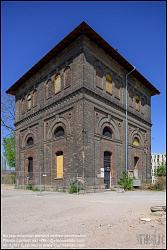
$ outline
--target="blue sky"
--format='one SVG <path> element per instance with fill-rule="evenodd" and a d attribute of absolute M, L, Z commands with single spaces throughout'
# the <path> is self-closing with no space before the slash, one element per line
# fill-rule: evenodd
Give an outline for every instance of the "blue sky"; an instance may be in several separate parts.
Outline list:
<path fill-rule="evenodd" d="M 161 1 L 125 2 L 118 1 L 112 2 L 56 2 L 43 1 L 39 2 L 24 1 L 22 2 L 6 1 L 1 3 L 2 11 L 1 23 L 2 33 L 2 46 L 1 69 L 2 75 L 1 79 L 2 83 L 2 93 L 19 78 L 54 46 L 78 25 L 84 20 L 107 41 L 115 48 L 133 65 L 149 80 L 160 90 L 161 94 L 152 98 L 152 152 L 162 152 L 166 151 L 166 94 L 166 56 L 166 32 L 165 21 L 166 19 L 165 2 Z"/>

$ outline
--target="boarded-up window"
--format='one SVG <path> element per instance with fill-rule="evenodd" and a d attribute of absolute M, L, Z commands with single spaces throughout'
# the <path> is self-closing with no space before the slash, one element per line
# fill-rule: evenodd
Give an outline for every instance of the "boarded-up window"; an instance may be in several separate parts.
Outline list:
<path fill-rule="evenodd" d="M 61 79 L 60 75 L 56 75 L 54 79 L 54 92 L 55 94 L 61 91 Z"/>
<path fill-rule="evenodd" d="M 24 112 L 28 111 L 27 110 L 27 103 L 26 99 L 24 99 L 23 106 Z"/>
<path fill-rule="evenodd" d="M 56 167 L 56 178 L 63 178 L 63 166 L 64 162 L 63 164 L 64 159 L 63 152 L 61 151 L 59 152 L 58 153 L 57 151 L 55 160 L 56 162 L 55 161 Z"/>
<path fill-rule="evenodd" d="M 143 96 L 141 99 L 141 111 L 143 115 L 145 112 L 146 98 Z"/>
<path fill-rule="evenodd" d="M 47 94 L 49 94 L 48 89 L 49 91 L 48 86 L 49 88 L 48 84 L 48 80 L 45 85 L 45 97 L 47 100 L 49 95 Z"/>
<path fill-rule="evenodd" d="M 21 102 L 21 111 L 23 115 L 25 112 L 25 98 L 23 98 Z"/>
<path fill-rule="evenodd" d="M 33 92 L 33 107 L 37 106 L 37 91 L 36 88 Z"/>
<path fill-rule="evenodd" d="M 135 109 L 138 111 L 140 111 L 140 98 L 137 94 L 137 97 L 136 95 L 134 99 L 135 101 Z"/>
<path fill-rule="evenodd" d="M 52 97 L 54 92 L 54 87 L 52 79 L 50 79 L 52 78 L 48 79 L 45 85 L 45 95 L 46 99 L 48 99 Z"/>
<path fill-rule="evenodd" d="M 96 86 L 102 89 L 103 89 L 103 74 L 102 70 L 98 67 L 97 66 L 96 73 Z"/>
<path fill-rule="evenodd" d="M 28 109 L 31 109 L 32 105 L 32 98 L 30 94 L 27 96 L 27 103 Z"/>
<path fill-rule="evenodd" d="M 115 82 L 114 95 L 117 99 L 120 99 L 121 95 L 121 84 L 117 79 Z"/>
<path fill-rule="evenodd" d="M 136 137 L 134 137 L 132 145 L 135 146 L 140 146 L 140 142 L 138 138 Z"/>
<path fill-rule="evenodd" d="M 64 88 L 66 88 L 70 86 L 71 85 L 72 77 L 72 72 L 70 67 L 69 66 L 65 68 L 64 73 Z"/>
<path fill-rule="evenodd" d="M 106 74 L 105 79 L 106 88 L 106 92 L 110 93 L 111 95 L 112 93 L 112 78 L 111 74 Z"/>
<path fill-rule="evenodd" d="M 129 90 L 129 106 L 133 108 L 133 104 L 134 106 L 133 101 L 133 97 L 134 95 L 132 90 Z"/>
<path fill-rule="evenodd" d="M 54 91 L 53 88 L 54 88 L 52 79 L 48 79 L 45 85 L 45 93 L 46 99 L 48 99 L 52 97 Z"/>

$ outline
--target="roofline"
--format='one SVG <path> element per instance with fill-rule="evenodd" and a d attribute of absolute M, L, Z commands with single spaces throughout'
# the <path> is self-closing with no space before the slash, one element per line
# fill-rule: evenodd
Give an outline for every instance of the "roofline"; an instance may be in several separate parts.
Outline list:
<path fill-rule="evenodd" d="M 15 95 L 16 93 L 17 88 L 19 87 L 26 81 L 36 73 L 42 67 L 50 60 L 67 46 L 73 42 L 78 37 L 82 34 L 83 34 L 87 35 L 90 39 L 94 41 L 104 50 L 124 67 L 127 71 L 131 71 L 134 67 L 121 55 L 109 44 L 99 35 L 87 24 L 87 23 L 83 22 L 78 26 L 54 47 L 41 59 L 34 65 L 19 79 L 9 88 L 7 89 L 6 93 L 8 94 Z M 136 70 L 131 74 L 143 83 L 150 91 L 152 96 L 158 94 L 160 94 L 160 91 L 153 86 L 142 74 Z"/>

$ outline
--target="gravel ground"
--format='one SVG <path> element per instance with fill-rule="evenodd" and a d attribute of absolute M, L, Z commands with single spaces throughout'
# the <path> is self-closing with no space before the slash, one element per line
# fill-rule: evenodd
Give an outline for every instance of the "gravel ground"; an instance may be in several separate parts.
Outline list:
<path fill-rule="evenodd" d="M 135 191 L 120 193 L 113 191 L 101 193 L 79 194 L 71 194 L 51 192 L 42 192 L 41 196 L 38 192 L 26 191 L 22 190 L 2 189 L 2 245 L 1 249 L 16 248 L 14 249 L 53 248 L 65 249 L 72 248 L 94 248 L 123 249 L 127 248 L 134 249 L 165 249 L 166 245 L 165 240 L 165 215 L 162 213 L 151 213 L 150 206 L 155 205 L 165 205 L 165 192 L 141 191 Z M 142 218 L 150 218 L 151 222 L 146 222 L 139 220 Z"/>

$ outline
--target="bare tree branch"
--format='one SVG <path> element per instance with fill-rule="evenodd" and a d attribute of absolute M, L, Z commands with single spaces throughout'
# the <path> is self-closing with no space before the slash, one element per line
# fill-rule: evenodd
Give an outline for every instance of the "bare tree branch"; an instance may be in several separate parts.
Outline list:
<path fill-rule="evenodd" d="M 3 127 L 11 133 L 13 133 L 15 130 L 14 124 L 15 116 L 15 98 L 12 96 L 6 95 L 6 94 L 1 96 L 1 126 Z"/>
<path fill-rule="evenodd" d="M 5 123 L 1 118 L 1 125 L 12 132 L 16 131 L 15 130 L 12 126 L 9 126 L 6 124 Z"/>

